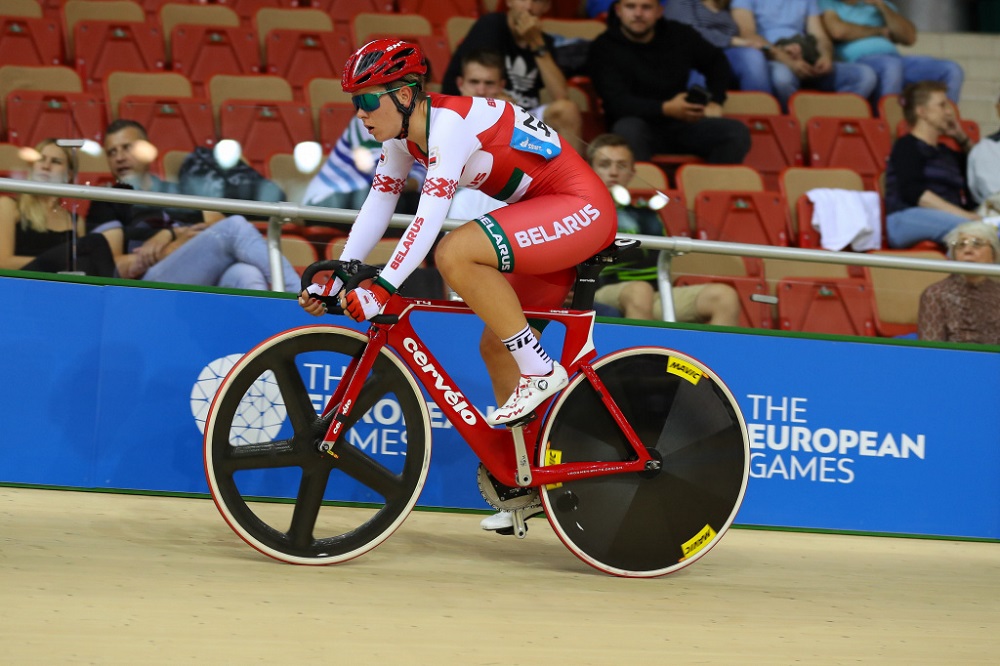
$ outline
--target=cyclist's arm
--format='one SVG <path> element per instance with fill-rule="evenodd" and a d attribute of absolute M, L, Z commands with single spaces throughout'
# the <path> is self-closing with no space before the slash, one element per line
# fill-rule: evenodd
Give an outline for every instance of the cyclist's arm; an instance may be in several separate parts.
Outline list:
<path fill-rule="evenodd" d="M 340 259 L 346 261 L 357 259 L 363 261 L 386 232 L 414 159 L 404 148 L 405 142 L 391 139 L 383 144 L 382 153 L 384 159 L 380 159 L 375 171 L 371 189 L 353 225 Z"/>
<path fill-rule="evenodd" d="M 479 146 L 478 137 L 455 114 L 442 114 L 432 126 L 430 148 L 437 148 L 438 160 L 427 172 L 415 217 L 402 236 L 390 261 L 382 271 L 379 279 L 393 288 L 398 288 L 412 272 L 420 266 L 432 248 L 450 208 L 463 170 L 470 156 Z"/>

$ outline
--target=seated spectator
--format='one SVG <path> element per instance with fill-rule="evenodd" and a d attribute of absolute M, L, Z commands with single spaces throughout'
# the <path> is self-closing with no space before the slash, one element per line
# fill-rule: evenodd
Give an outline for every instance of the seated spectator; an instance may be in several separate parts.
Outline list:
<path fill-rule="evenodd" d="M 927 287 L 921 295 L 918 318 L 918 338 L 924 340 L 1000 345 L 1000 282 L 983 275 L 965 274 L 952 274 L 943 280 Z M 1000 264 L 1000 244 L 995 226 L 979 222 L 964 222 L 950 231 L 946 237 L 949 258 L 958 261 Z"/>
<path fill-rule="evenodd" d="M 484 97 L 514 102 L 505 91 L 506 85 L 503 56 L 498 51 L 484 50 L 471 50 L 463 56 L 461 73 L 455 81 L 461 95 L 473 97 Z M 452 219 L 467 220 L 478 218 L 506 205 L 506 203 L 493 198 L 476 189 L 462 187 L 457 190 L 449 210 L 448 217 Z"/>
<path fill-rule="evenodd" d="M 119 187 L 150 192 L 178 194 L 180 190 L 178 183 L 162 180 L 150 171 L 149 167 L 156 157 L 156 149 L 148 141 L 146 130 L 140 123 L 125 119 L 118 119 L 109 124 L 105 130 L 104 148 L 109 167 Z M 121 204 L 95 200 L 90 207 L 87 218 L 87 228 L 90 232 L 105 222 L 116 220 L 134 225 L 136 229 L 157 230 L 174 223 L 184 223 L 189 224 L 203 221 L 203 212 L 190 209 Z"/>
<path fill-rule="evenodd" d="M 819 0 L 823 24 L 834 41 L 836 57 L 841 61 L 862 63 L 872 68 L 878 76 L 878 83 L 871 99 L 874 109 L 882 96 L 889 94 L 900 94 L 906 85 L 925 80 L 940 81 L 946 85 L 948 98 L 958 103 L 964 76 L 962 68 L 953 61 L 918 55 L 901 55 L 895 44 L 910 46 L 916 42 L 917 31 L 913 23 L 900 13 L 895 4 L 887 0 Z"/>
<path fill-rule="evenodd" d="M 981 139 L 971 150 L 968 157 L 967 176 L 970 189 L 973 199 L 982 206 L 979 212 L 984 215 L 1000 213 L 1000 131 Z M 997 113 L 1000 117 L 1000 99 L 996 105 Z"/>
<path fill-rule="evenodd" d="M 480 17 L 472 26 L 453 54 L 443 79 L 442 93 L 454 95 L 460 94 L 456 82 L 461 73 L 461 61 L 470 50 L 479 49 L 494 50 L 503 54 L 508 95 L 531 114 L 556 130 L 565 141 L 582 155 L 584 150 L 582 138 L 582 115 L 580 109 L 568 96 L 566 78 L 553 57 L 554 41 L 552 36 L 542 32 L 540 19 L 550 8 L 551 0 L 507 0 L 507 12 L 494 12 Z M 539 96 L 544 88 L 552 101 L 543 105 Z"/>
<path fill-rule="evenodd" d="M 108 203 L 95 201 L 88 212 L 87 229 L 105 233 L 122 276 L 167 282 L 244 289 L 269 289 L 270 266 L 266 241 L 253 225 L 240 216 L 223 219 L 222 214 L 189 209 Z M 104 144 L 110 168 L 121 186 L 144 191 L 175 193 L 195 192 L 204 187 L 204 183 L 171 183 L 158 178 L 149 171 L 157 150 L 148 142 L 145 129 L 137 122 L 119 119 L 110 124 L 106 130 Z M 288 291 L 299 292 L 298 276 L 288 260 L 282 257 L 284 287 Z M 206 234 L 220 220 L 226 224 Z"/>
<path fill-rule="evenodd" d="M 22 193 L 13 198 L 6 196 L 0 197 L 0 269 L 44 270 L 48 272 L 66 271 L 74 268 L 71 257 L 73 230 L 73 218 L 58 197 Z M 73 155 L 68 149 L 58 146 L 55 139 L 45 139 L 38 144 L 30 164 L 30 180 L 43 183 L 64 184 L 72 181 L 75 174 Z M 95 245 L 83 238 L 84 228 L 83 219 L 77 222 L 78 245 L 75 269 L 90 275 L 106 275 L 112 270 L 111 257 L 106 246 L 99 242 Z M 39 256 L 51 253 L 48 267 L 44 268 L 33 264 Z"/>
<path fill-rule="evenodd" d="M 118 276 L 127 279 L 141 279 L 146 281 L 223 287 L 265 291 L 271 289 L 270 279 L 271 273 L 268 247 L 261 233 L 242 216 L 230 216 L 216 222 L 181 226 L 172 229 L 174 238 L 155 252 L 127 251 L 124 229 L 107 228 L 103 233 L 112 251 Z M 299 277 L 287 259 L 283 258 L 283 291 L 296 293 L 301 290 Z"/>
<path fill-rule="evenodd" d="M 609 17 L 608 29 L 593 41 L 587 67 L 613 133 L 623 136 L 637 159 L 647 161 L 656 153 L 690 153 L 716 164 L 741 163 L 750 147 L 750 131 L 741 121 L 721 117 L 731 72 L 723 51 L 706 42 L 692 26 L 662 19 L 663 9 L 655 0 L 620 0 Z M 706 82 L 703 100 L 689 97 L 688 84 L 692 71 L 701 72 Z"/>
<path fill-rule="evenodd" d="M 900 99 L 906 119 L 912 130 L 895 141 L 891 152 L 886 172 L 885 190 L 886 228 L 889 246 L 895 248 L 906 248 L 925 239 L 943 243 L 946 234 L 964 221 L 980 219 L 975 212 L 965 179 L 966 155 L 971 143 L 958 122 L 953 108 L 946 95 L 945 84 L 928 80 L 908 86 Z M 938 143 L 943 136 L 951 137 L 963 147 L 963 153 Z"/>
<path fill-rule="evenodd" d="M 666 6 L 664 15 L 666 19 L 684 23 L 696 29 L 706 41 L 723 50 L 729 59 L 731 53 L 738 56 L 732 49 L 751 46 L 749 42 L 739 35 L 739 29 L 730 11 L 731 0 L 670 0 Z M 737 87 L 745 88 L 737 79 Z"/>
<path fill-rule="evenodd" d="M 663 320 L 662 302 L 657 289 L 657 261 L 659 250 L 639 248 L 633 257 L 627 257 L 602 271 L 594 303 L 618 309 L 626 318 L 644 320 Z M 706 323 L 715 325 L 734 326 L 739 324 L 740 302 L 737 292 L 728 285 L 717 283 L 673 288 L 672 293 L 676 321 Z M 624 138 L 613 134 L 604 134 L 594 139 L 588 149 L 588 162 L 609 189 L 615 186 L 626 186 L 635 174 L 633 154 Z M 647 207 L 623 206 L 619 205 L 617 209 L 619 233 L 664 236 L 664 226 L 656 212 Z"/>
<path fill-rule="evenodd" d="M 854 93 L 868 99 L 877 85 L 877 76 L 869 66 L 858 63 L 834 62 L 832 42 L 824 27 L 816 0 L 789 2 L 785 0 L 733 0 L 731 8 L 732 15 L 740 30 L 739 34 L 750 46 L 736 49 L 727 55 L 742 89 L 767 92 L 775 95 L 785 110 L 791 96 L 801 88 Z"/>

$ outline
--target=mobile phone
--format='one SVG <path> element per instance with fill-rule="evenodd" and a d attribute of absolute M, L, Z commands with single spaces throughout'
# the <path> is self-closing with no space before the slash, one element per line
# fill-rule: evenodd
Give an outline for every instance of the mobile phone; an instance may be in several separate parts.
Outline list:
<path fill-rule="evenodd" d="M 686 103 L 701 105 L 703 106 L 708 104 L 711 98 L 711 96 L 707 89 L 706 89 L 700 85 L 692 85 L 688 90 L 685 99 Z"/>

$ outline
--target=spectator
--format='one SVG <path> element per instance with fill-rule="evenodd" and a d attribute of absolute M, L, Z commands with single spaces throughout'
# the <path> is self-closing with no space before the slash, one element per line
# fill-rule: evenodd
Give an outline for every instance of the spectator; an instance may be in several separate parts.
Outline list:
<path fill-rule="evenodd" d="M 743 89 L 769 92 L 775 95 L 785 109 L 792 94 L 804 87 L 826 91 L 851 92 L 868 99 L 877 85 L 877 76 L 869 66 L 858 63 L 834 62 L 832 44 L 823 24 L 816 0 L 789 2 L 785 0 L 733 0 L 731 11 L 742 37 L 751 47 L 737 49 L 729 54 L 729 60 Z"/>
<path fill-rule="evenodd" d="M 112 249 L 118 275 L 123 278 L 159 282 L 223 287 L 265 291 L 271 288 L 269 254 L 266 242 L 260 232 L 242 216 L 230 216 L 216 222 L 181 226 L 169 229 L 174 233 L 174 238 L 155 252 L 132 251 L 127 253 L 124 229 L 107 228 L 103 233 Z M 282 256 L 284 287 L 285 292 L 297 292 L 301 289 L 299 277 L 287 259 Z"/>
<path fill-rule="evenodd" d="M 692 153 L 713 164 L 740 163 L 750 148 L 749 129 L 742 122 L 721 117 L 731 72 L 724 53 L 707 42 L 690 26 L 662 19 L 663 9 L 655 0 L 620 0 L 609 17 L 609 28 L 594 40 L 587 65 L 613 132 L 625 137 L 636 159 L 647 161 L 656 153 Z M 706 79 L 707 99 L 687 101 L 689 79 L 693 70 L 701 72 Z"/>
<path fill-rule="evenodd" d="M 1000 131 L 984 138 L 973 147 L 969 154 L 967 172 L 969 186 L 974 200 L 984 206 L 983 214 L 1000 213 Z M 1000 117 L 1000 99 L 996 105 L 997 113 Z"/>
<path fill-rule="evenodd" d="M 156 159 L 156 149 L 148 141 L 146 130 L 140 123 L 125 119 L 118 119 L 109 124 L 105 130 L 104 148 L 109 167 L 120 187 L 150 192 L 178 194 L 180 190 L 178 183 L 164 181 L 149 171 L 149 165 Z M 190 209 L 121 204 L 99 201 L 93 201 L 87 216 L 87 230 L 91 231 L 109 221 L 116 220 L 133 227 L 138 235 L 148 231 L 147 237 L 173 223 L 184 223 L 189 224 L 203 221 L 203 212 Z"/>
<path fill-rule="evenodd" d="M 1000 283 L 984 275 L 964 274 L 954 274 L 927 287 L 921 295 L 918 318 L 918 338 L 924 340 L 1000 345 Z M 952 229 L 946 237 L 949 258 L 958 261 L 1000 264 L 1000 244 L 995 226 L 980 222 L 965 222 Z"/>
<path fill-rule="evenodd" d="M 662 302 L 657 289 L 657 250 L 639 248 L 633 256 L 603 270 L 599 281 L 601 285 L 595 295 L 595 303 L 618 309 L 628 319 L 663 320 Z M 719 283 L 711 283 L 702 285 L 672 288 L 672 295 L 676 321 L 706 323 L 716 325 L 735 326 L 739 324 L 740 302 L 738 294 L 731 286 Z M 605 134 L 595 138 L 588 148 L 588 162 L 609 189 L 615 186 L 626 186 L 635 174 L 633 154 L 624 138 L 613 134 Z M 664 236 L 663 224 L 656 212 L 647 207 L 642 208 L 628 205 L 616 207 L 619 233 Z"/>
<path fill-rule="evenodd" d="M 954 110 L 946 95 L 946 86 L 932 80 L 907 86 L 900 99 L 905 118 L 912 131 L 895 141 L 887 166 L 885 187 L 886 227 L 889 246 L 903 249 L 925 239 L 942 243 L 947 233 L 963 222 L 980 218 L 970 210 L 972 202 L 965 179 L 966 155 L 939 143 L 941 137 L 951 137 L 967 152 L 972 144 L 957 121 Z"/>
<path fill-rule="evenodd" d="M 964 76 L 962 68 L 953 61 L 924 56 L 900 54 L 895 44 L 910 46 L 915 43 L 917 33 L 914 24 L 899 12 L 895 4 L 887 0 L 819 0 L 823 25 L 835 44 L 835 55 L 840 61 L 861 63 L 872 68 L 877 74 L 878 82 L 871 100 L 874 108 L 882 96 L 889 94 L 900 94 L 906 85 L 924 80 L 940 81 L 947 86 L 947 95 L 953 102 L 958 103 Z"/>
<path fill-rule="evenodd" d="M 666 19 L 684 23 L 695 28 L 703 38 L 714 46 L 724 50 L 728 59 L 732 53 L 738 57 L 739 52 L 732 50 L 750 46 L 748 41 L 739 36 L 739 29 L 731 15 L 730 8 L 731 0 L 671 0 L 666 6 L 664 15 Z"/>
<path fill-rule="evenodd" d="M 22 193 L 13 198 L 6 196 L 0 197 L 0 268 L 6 269 L 43 270 L 51 272 L 71 269 L 70 255 L 73 221 L 72 215 L 62 204 L 58 197 Z M 73 156 L 67 149 L 57 145 L 55 139 L 45 139 L 37 145 L 30 166 L 30 180 L 43 183 L 64 184 L 72 181 L 75 171 Z M 111 269 L 111 258 L 105 245 L 92 246 L 90 241 L 83 242 L 83 220 L 77 222 L 77 232 L 82 235 L 78 246 L 77 269 L 91 275 L 106 275 Z M 49 259 L 44 267 L 36 263 L 39 255 L 48 255 Z"/>
<path fill-rule="evenodd" d="M 87 225 L 89 230 L 103 232 L 109 242 L 121 276 L 130 278 L 231 288 L 265 290 L 269 288 L 270 271 L 267 244 L 255 227 L 239 215 L 224 219 L 220 213 L 178 208 L 115 204 L 95 201 L 88 212 Z M 151 192 L 182 193 L 182 184 L 163 181 L 149 171 L 157 150 L 148 142 L 145 127 L 134 121 L 118 119 L 109 125 L 105 133 L 105 151 L 110 168 L 121 186 Z M 282 257 L 284 288 L 288 291 L 299 291 L 298 277 L 290 263 Z M 224 223 L 217 229 L 213 228 L 221 219 Z"/>
<path fill-rule="evenodd" d="M 462 71 L 456 82 L 460 95 L 472 97 L 486 97 L 510 102 L 514 101 L 505 92 L 506 84 L 503 55 L 497 51 L 477 50 L 468 51 L 462 59 Z M 483 193 L 478 190 L 464 187 L 458 189 L 449 210 L 448 217 L 453 219 L 466 220 L 475 219 L 507 204 Z"/>
<path fill-rule="evenodd" d="M 443 79 L 442 93 L 453 95 L 461 94 L 455 81 L 460 77 L 462 60 L 468 51 L 475 49 L 495 50 L 503 54 L 505 62 L 506 93 L 519 105 L 559 133 L 578 153 L 583 154 L 581 111 L 569 97 L 566 79 L 553 56 L 554 40 L 552 36 L 542 32 L 540 19 L 550 8 L 550 0 L 507 0 L 507 11 L 487 14 L 478 19 L 453 54 Z M 552 101 L 545 105 L 541 104 L 540 93 L 544 87 Z"/>

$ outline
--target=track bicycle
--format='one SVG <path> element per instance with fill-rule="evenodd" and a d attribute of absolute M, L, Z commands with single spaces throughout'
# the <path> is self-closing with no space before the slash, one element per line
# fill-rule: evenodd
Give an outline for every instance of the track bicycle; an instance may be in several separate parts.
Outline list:
<path fill-rule="evenodd" d="M 625 577 L 655 577 L 676 571 L 702 558 L 728 530 L 742 502 L 749 474 L 748 434 L 736 399 L 717 375 L 698 360 L 675 350 L 652 346 L 626 348 L 598 357 L 592 338 L 595 314 L 591 309 L 596 274 L 622 250 L 639 242 L 622 238 L 579 267 L 572 308 L 525 312 L 529 318 L 547 320 L 565 326 L 561 360 L 570 378 L 569 385 L 520 422 L 492 428 L 416 333 L 410 316 L 419 312 L 472 313 L 462 301 L 412 299 L 395 293 L 365 332 L 317 323 L 276 334 L 247 352 L 233 367 L 217 391 L 206 422 L 203 458 L 211 494 L 226 523 L 248 544 L 265 555 L 287 563 L 321 565 L 345 562 L 376 548 L 398 528 L 415 505 L 427 478 L 431 449 L 430 399 L 481 460 L 476 476 L 482 496 L 493 508 L 512 511 L 516 536 L 526 535 L 525 508 L 541 505 L 558 538 L 579 558 L 602 572 Z M 304 271 L 304 287 L 321 271 L 339 271 L 350 290 L 379 271 L 357 262 L 320 261 Z M 329 393 L 314 394 L 317 373 L 329 382 Z M 330 299 L 330 313 L 343 314 Z"/>

